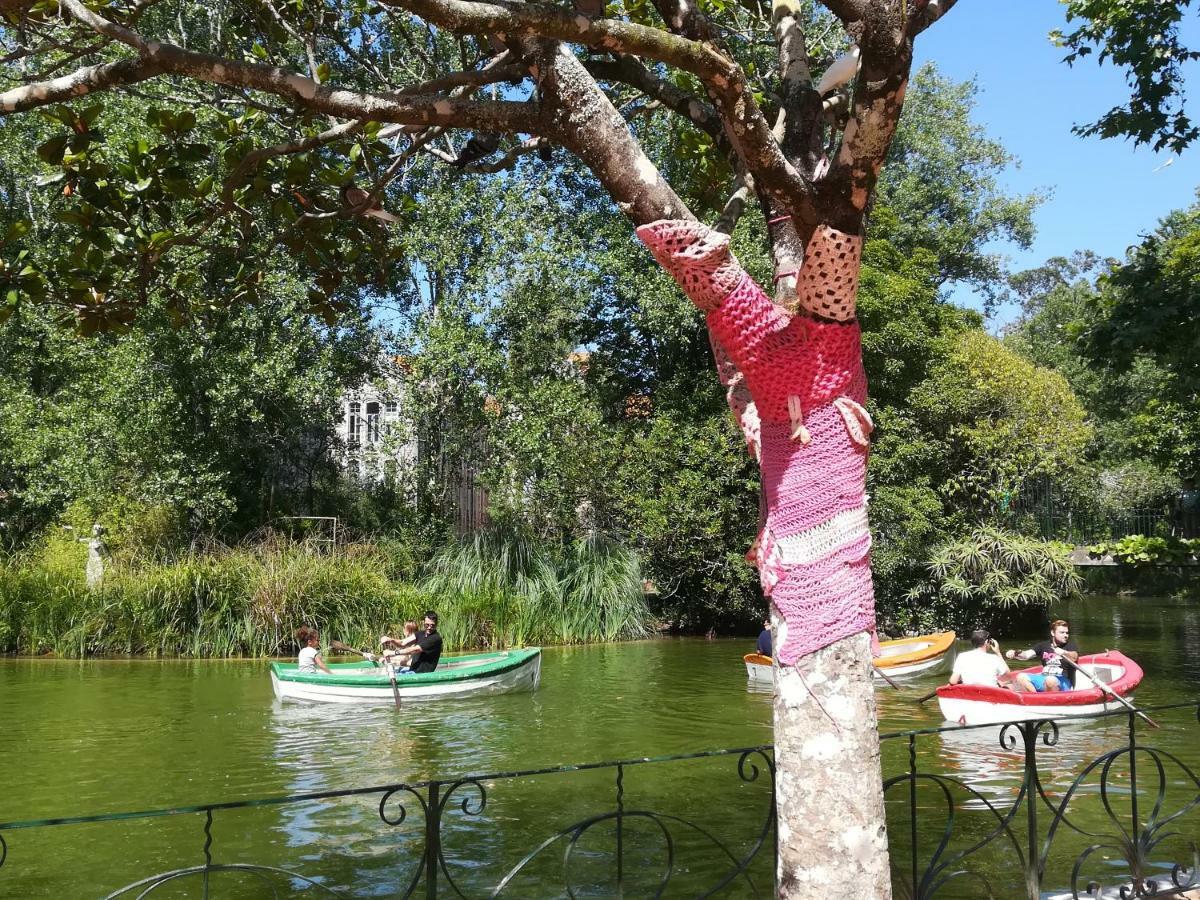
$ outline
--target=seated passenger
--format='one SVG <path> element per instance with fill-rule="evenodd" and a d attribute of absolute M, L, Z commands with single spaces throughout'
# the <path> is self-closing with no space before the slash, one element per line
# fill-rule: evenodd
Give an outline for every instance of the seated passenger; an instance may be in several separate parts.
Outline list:
<path fill-rule="evenodd" d="M 769 657 L 772 656 L 772 638 L 770 617 L 769 616 L 764 619 L 763 628 L 756 642 L 756 652 L 761 655 Z"/>
<path fill-rule="evenodd" d="M 985 629 L 979 629 L 972 632 L 971 639 L 973 649 L 958 655 L 955 660 L 949 682 L 952 686 L 958 684 L 995 687 L 1001 686 L 1001 678 L 1008 673 L 1008 666 L 1000 652 L 998 644 Z"/>
<path fill-rule="evenodd" d="M 323 661 L 320 655 L 320 642 L 319 633 L 316 629 L 309 626 L 301 626 L 296 633 L 296 640 L 301 646 L 298 656 L 298 670 L 302 673 L 314 674 L 320 671 L 331 675 L 331 671 Z"/>
<path fill-rule="evenodd" d="M 387 635 L 382 635 L 379 640 L 383 648 L 382 659 L 385 664 L 395 664 L 399 673 L 410 671 L 410 667 L 397 661 L 398 651 L 410 647 L 417 641 L 417 622 L 408 619 L 403 626 L 404 637 L 398 639 Z M 410 657 L 404 657 L 406 661 Z"/>

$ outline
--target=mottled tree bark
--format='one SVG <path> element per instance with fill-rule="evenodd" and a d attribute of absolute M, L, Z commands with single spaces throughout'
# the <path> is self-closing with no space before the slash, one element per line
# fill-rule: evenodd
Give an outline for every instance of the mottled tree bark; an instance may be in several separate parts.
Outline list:
<path fill-rule="evenodd" d="M 860 633 L 807 656 L 794 667 L 779 667 L 776 672 L 775 719 L 779 851 L 777 860 L 778 896 L 789 898 L 889 898 L 891 889 L 872 670 L 868 636 Z"/>

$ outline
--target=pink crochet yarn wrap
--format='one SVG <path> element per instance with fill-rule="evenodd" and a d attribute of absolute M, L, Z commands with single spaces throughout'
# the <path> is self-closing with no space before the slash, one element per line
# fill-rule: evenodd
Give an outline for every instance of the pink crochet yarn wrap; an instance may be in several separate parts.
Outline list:
<path fill-rule="evenodd" d="M 865 473 L 871 423 L 865 409 L 866 389 L 858 324 L 852 319 L 855 279 L 839 281 L 833 321 L 801 313 L 792 317 L 775 305 L 729 253 L 728 240 L 696 222 L 660 221 L 637 229 L 640 237 L 698 307 L 705 311 L 722 382 L 730 386 L 745 385 L 752 403 L 742 407 L 739 423 L 750 444 L 745 410 L 754 410 L 767 513 L 750 554 L 759 568 L 763 589 L 783 616 L 787 628 L 775 654 L 782 664 L 791 665 L 804 656 L 861 631 L 874 632 L 874 601 L 869 562 L 870 537 L 866 515 Z M 833 249 L 842 271 L 856 270 L 860 239 L 821 228 L 810 242 L 809 257 L 828 267 Z M 815 300 L 801 296 L 801 308 L 814 312 L 831 307 L 824 280 L 801 277 L 798 284 L 827 292 Z"/>

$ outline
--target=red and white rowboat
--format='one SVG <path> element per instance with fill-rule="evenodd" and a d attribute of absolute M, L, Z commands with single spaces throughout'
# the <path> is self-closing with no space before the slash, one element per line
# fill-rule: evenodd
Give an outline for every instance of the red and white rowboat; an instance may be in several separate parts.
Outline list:
<path fill-rule="evenodd" d="M 1082 673 L 1076 673 L 1076 690 L 1055 692 L 1019 693 L 1002 687 L 947 685 L 937 689 L 939 705 L 945 720 L 965 725 L 1000 723 L 1042 718 L 1056 718 L 1075 715 L 1092 715 L 1126 707 L 1105 691 L 1089 683 Z M 1129 700 L 1143 677 L 1143 671 L 1135 662 L 1117 650 L 1103 653 L 1081 656 L 1078 664 L 1093 680 L 1104 683 L 1115 694 Z M 1030 674 L 1041 673 L 1042 666 L 1023 670 Z"/>

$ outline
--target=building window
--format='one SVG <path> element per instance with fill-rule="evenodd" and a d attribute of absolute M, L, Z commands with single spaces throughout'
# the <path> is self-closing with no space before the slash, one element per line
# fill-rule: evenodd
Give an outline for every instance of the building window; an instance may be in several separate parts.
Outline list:
<path fill-rule="evenodd" d="M 384 408 L 386 418 L 391 419 L 395 419 L 398 415 L 398 401 L 385 401 Z"/>
<path fill-rule="evenodd" d="M 356 401 L 349 403 L 349 412 L 346 435 L 348 444 L 352 445 L 356 445 L 360 443 L 361 435 L 361 403 Z"/>
<path fill-rule="evenodd" d="M 377 402 L 368 402 L 366 408 L 367 443 L 372 445 L 378 443 L 380 438 L 380 404 Z"/>

